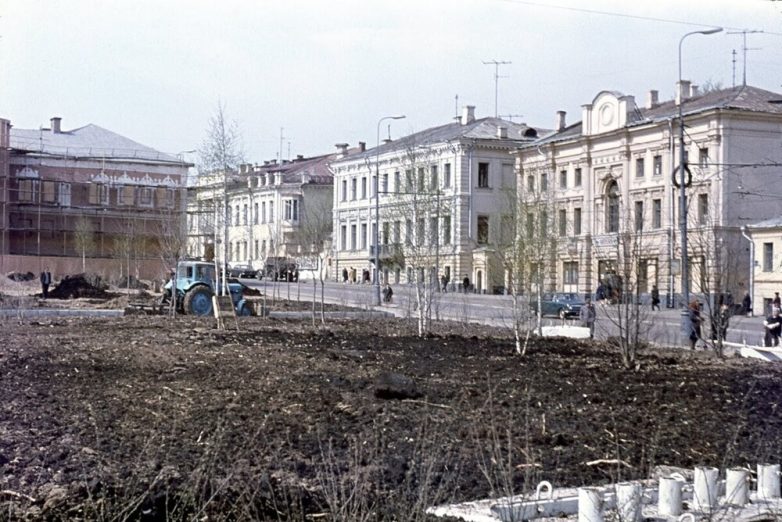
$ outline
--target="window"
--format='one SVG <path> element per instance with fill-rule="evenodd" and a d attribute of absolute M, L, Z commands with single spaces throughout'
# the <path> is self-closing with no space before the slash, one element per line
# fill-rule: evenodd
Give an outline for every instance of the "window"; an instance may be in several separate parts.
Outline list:
<path fill-rule="evenodd" d="M 266 202 L 262 202 L 261 205 L 261 223 L 266 223 L 267 219 Z"/>
<path fill-rule="evenodd" d="M 644 210 L 643 201 L 635 201 L 635 215 L 634 213 L 635 221 L 635 230 L 639 232 L 643 230 Z"/>
<path fill-rule="evenodd" d="M 438 166 L 433 164 L 430 168 L 430 174 L 431 178 L 430 181 L 431 191 L 435 191 L 439 190 L 439 179 Z"/>
<path fill-rule="evenodd" d="M 654 199 L 652 203 L 653 203 L 653 218 L 652 229 L 660 229 L 662 224 L 661 222 L 662 214 L 662 203 L 661 199 Z"/>
<path fill-rule="evenodd" d="M 266 245 L 266 240 L 262 240 L 261 245 L 261 253 L 265 258 L 267 248 Z M 344 247 L 344 236 L 343 238 L 343 249 Z"/>
<path fill-rule="evenodd" d="M 573 218 L 573 230 L 575 236 L 581 235 L 582 231 L 581 230 L 582 212 L 581 208 L 575 208 Z"/>
<path fill-rule="evenodd" d="M 139 205 L 145 207 L 151 207 L 153 204 L 153 193 L 151 187 L 139 187 Z"/>
<path fill-rule="evenodd" d="M 390 223 L 388 222 L 383 222 L 382 225 L 382 229 L 381 227 L 382 232 L 381 243 L 385 245 L 388 245 L 390 241 Z"/>
<path fill-rule="evenodd" d="M 708 194 L 698 194 L 698 225 L 707 225 L 709 211 Z"/>
<path fill-rule="evenodd" d="M 540 213 L 540 237 L 545 238 L 548 233 L 548 214 L 545 210 Z"/>
<path fill-rule="evenodd" d="M 67 182 L 60 182 L 58 185 L 58 204 L 61 206 L 71 206 L 71 184 Z M 148 188 L 149 193 L 150 207 L 152 204 L 152 188 Z"/>
<path fill-rule="evenodd" d="M 534 215 L 533 213 L 529 213 L 527 214 L 526 225 L 526 230 L 527 238 L 531 240 L 533 238 L 534 234 Z"/>
<path fill-rule="evenodd" d="M 118 205 L 127 206 L 133 205 L 135 200 L 135 192 L 134 187 L 126 186 L 120 186 L 118 189 Z"/>
<path fill-rule="evenodd" d="M 234 247 L 232 242 L 229 242 L 228 251 L 228 257 L 229 257 L 228 261 L 232 261 L 233 259 L 233 252 Z"/>
<path fill-rule="evenodd" d="M 258 259 L 259 257 L 259 244 L 260 244 L 259 240 L 255 240 L 254 243 L 254 259 Z"/>
<path fill-rule="evenodd" d="M 451 216 L 444 216 L 442 225 L 443 231 L 443 245 L 451 245 Z"/>
<path fill-rule="evenodd" d="M 22 179 L 18 179 L 18 185 L 17 200 L 21 202 L 36 202 L 38 199 L 38 180 Z"/>
<path fill-rule="evenodd" d="M 636 159 L 636 177 L 640 178 L 644 177 L 645 173 L 644 171 L 645 163 L 645 159 L 642 157 Z"/>
<path fill-rule="evenodd" d="M 388 173 L 384 173 L 382 176 L 381 181 L 381 192 L 384 193 L 388 193 L 389 191 L 389 177 Z"/>
<path fill-rule="evenodd" d="M 253 225 L 257 225 L 259 221 L 259 208 L 258 203 L 254 203 L 253 220 Z M 256 252 L 256 257 L 258 257 Z M 256 251 L 257 253 L 257 249 L 256 247 Z"/>
<path fill-rule="evenodd" d="M 582 169 L 580 168 L 576 168 L 574 172 L 574 186 L 577 187 L 581 187 L 582 185 Z"/>
<path fill-rule="evenodd" d="M 39 183 L 42 188 L 41 193 L 41 201 L 47 203 L 54 203 L 56 200 L 56 185 L 54 181 L 43 181 Z"/>
<path fill-rule="evenodd" d="M 392 239 L 393 243 L 398 244 L 401 242 L 401 221 L 396 220 L 398 221 L 394 221 L 393 226 L 393 234 Z"/>
<path fill-rule="evenodd" d="M 407 245 L 412 245 L 413 243 L 413 225 L 412 220 L 408 219 L 405 222 L 406 229 L 405 234 L 405 241 Z"/>
<path fill-rule="evenodd" d="M 567 235 L 567 213 L 566 209 L 560 209 L 558 219 L 559 237 L 563 237 Z"/>
<path fill-rule="evenodd" d="M 564 284 L 578 284 L 578 262 L 563 262 L 563 274 Z"/>
<path fill-rule="evenodd" d="M 423 217 L 417 220 L 416 228 L 415 245 L 424 245 L 426 240 L 425 233 L 425 221 Z"/>
<path fill-rule="evenodd" d="M 90 204 L 97 205 L 108 205 L 109 194 L 108 187 L 103 184 L 90 184 L 89 189 L 88 200 Z"/>
<path fill-rule="evenodd" d="M 346 180 L 342 180 L 342 185 L 341 200 L 346 202 L 348 193 L 347 188 L 347 180 L 345 179 Z"/>
<path fill-rule="evenodd" d="M 235 209 L 234 225 L 237 226 L 241 225 L 240 216 L 240 206 L 236 204 Z M 237 252 L 238 250 L 238 244 L 237 246 Z M 237 254 L 237 258 L 239 257 Z"/>
<path fill-rule="evenodd" d="M 401 188 L 401 175 L 399 171 L 394 172 L 394 192 L 399 193 Z"/>
<path fill-rule="evenodd" d="M 350 247 L 351 251 L 356 249 L 357 241 L 357 227 L 354 223 L 350 227 Z"/>
<path fill-rule="evenodd" d="M 269 212 L 269 222 L 272 223 L 274 222 L 274 204 L 273 200 L 268 202 Z"/>
<path fill-rule="evenodd" d="M 701 168 L 705 168 L 709 166 L 709 151 L 708 147 L 699 148 L 699 165 Z"/>
<path fill-rule="evenodd" d="M 412 193 L 414 188 L 414 184 L 413 173 L 412 169 L 407 169 L 405 172 L 405 192 Z"/>
<path fill-rule="evenodd" d="M 478 188 L 489 188 L 489 163 L 483 162 L 478 163 Z"/>
<path fill-rule="evenodd" d="M 489 241 L 489 216 L 477 216 L 477 244 L 487 244 Z"/>
<path fill-rule="evenodd" d="M 376 197 L 378 193 L 378 189 L 377 176 L 373 175 L 371 179 L 372 179 L 371 193 L 373 197 Z"/>
<path fill-rule="evenodd" d="M 450 187 L 451 185 L 451 165 L 450 163 L 446 163 L 444 164 L 443 175 L 443 186 L 446 187 Z"/>
<path fill-rule="evenodd" d="M 437 217 L 430 217 L 429 232 L 430 244 L 435 245 L 439 244 L 439 221 Z"/>
<path fill-rule="evenodd" d="M 284 219 L 288 221 L 298 221 L 298 217 L 299 203 L 297 199 L 285 199 L 284 202 Z"/>
<path fill-rule="evenodd" d="M 357 180 L 354 176 L 354 178 L 351 178 L 351 186 L 350 199 L 352 200 L 356 200 L 357 196 Z"/>
<path fill-rule="evenodd" d="M 242 222 L 243 226 L 248 224 L 248 205 L 244 203 L 242 213 Z"/>
<path fill-rule="evenodd" d="M 566 189 L 567 187 L 567 172 L 566 170 L 562 170 L 559 174 L 559 184 L 561 189 Z"/>
<path fill-rule="evenodd" d="M 619 231 L 619 191 L 617 182 L 613 181 L 609 184 L 606 195 L 607 196 L 606 215 L 606 233 L 614 233 Z"/>
<path fill-rule="evenodd" d="M 340 244 L 341 248 L 343 251 L 348 250 L 347 237 L 347 225 L 341 225 L 340 230 Z"/>
<path fill-rule="evenodd" d="M 367 197 L 367 179 L 365 176 L 361 178 L 361 186 L 360 199 L 366 199 Z"/>
<path fill-rule="evenodd" d="M 662 174 L 662 156 L 656 154 L 653 158 L 653 175 L 656 176 L 661 176 Z"/>
<path fill-rule="evenodd" d="M 366 223 L 362 223 L 360 227 L 360 249 L 363 250 L 367 248 L 367 234 L 368 228 Z"/>
<path fill-rule="evenodd" d="M 504 215 L 501 217 L 500 228 L 500 243 L 503 245 L 509 245 L 513 243 L 515 229 L 514 228 L 514 216 L 510 215 Z"/>
<path fill-rule="evenodd" d="M 763 272 L 773 272 L 773 243 L 763 243 Z"/>
<path fill-rule="evenodd" d="M 547 173 L 542 173 L 541 176 L 541 192 L 546 192 L 548 189 L 548 178 Z"/>
<path fill-rule="evenodd" d="M 530 175 L 527 178 L 527 190 L 530 192 L 534 192 L 535 185 L 535 181 L 534 176 Z"/>

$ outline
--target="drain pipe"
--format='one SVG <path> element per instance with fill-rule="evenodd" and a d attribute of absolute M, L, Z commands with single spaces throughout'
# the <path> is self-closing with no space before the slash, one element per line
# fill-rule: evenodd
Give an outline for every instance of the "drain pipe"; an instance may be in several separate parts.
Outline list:
<path fill-rule="evenodd" d="M 741 234 L 744 238 L 748 240 L 750 244 L 750 259 L 749 282 L 749 292 L 750 298 L 752 303 L 748 312 L 750 316 L 754 315 L 752 310 L 754 306 L 754 277 L 755 255 L 755 247 L 754 242 L 751 238 L 747 233 L 747 227 L 742 225 L 741 230 Z"/>
<path fill-rule="evenodd" d="M 749 470 L 742 468 L 727 469 L 726 478 L 726 505 L 743 506 L 749 502 L 749 481 L 750 479 Z"/>

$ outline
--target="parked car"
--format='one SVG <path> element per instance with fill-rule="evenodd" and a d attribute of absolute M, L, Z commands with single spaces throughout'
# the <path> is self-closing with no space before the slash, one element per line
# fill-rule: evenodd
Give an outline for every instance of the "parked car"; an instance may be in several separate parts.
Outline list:
<path fill-rule="evenodd" d="M 543 316 L 556 316 L 561 318 L 572 317 L 579 317 L 581 307 L 586 303 L 578 294 L 566 292 L 544 294 L 541 301 L 542 313 Z M 537 313 L 538 309 L 538 303 L 537 296 L 533 295 L 530 299 L 529 305 L 531 310 Z"/>
<path fill-rule="evenodd" d="M 280 257 L 267 257 L 262 276 L 274 281 L 286 281 L 293 282 L 298 281 L 298 268 L 297 264 L 288 258 Z"/>
<path fill-rule="evenodd" d="M 228 269 L 228 274 L 229 278 L 256 278 L 258 274 L 258 271 L 254 269 L 251 265 L 247 264 L 238 264 Z"/>

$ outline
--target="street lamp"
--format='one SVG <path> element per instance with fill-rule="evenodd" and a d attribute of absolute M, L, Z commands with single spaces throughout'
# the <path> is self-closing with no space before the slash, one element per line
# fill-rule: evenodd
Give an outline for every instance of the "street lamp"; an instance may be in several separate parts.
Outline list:
<path fill-rule="evenodd" d="M 375 232 L 374 236 L 375 258 L 375 305 L 380 307 L 381 303 L 380 274 L 380 264 L 379 231 L 380 227 L 379 216 L 379 203 L 380 189 L 379 166 L 379 157 L 380 127 L 382 122 L 386 120 L 395 120 L 404 119 L 406 115 L 399 115 L 397 116 L 385 116 L 379 119 L 377 125 L 376 167 L 375 186 Z"/>
<path fill-rule="evenodd" d="M 696 34 L 710 35 L 723 31 L 723 27 L 689 32 L 681 37 L 678 49 L 678 80 L 679 98 L 678 102 L 679 136 L 679 168 L 680 212 L 679 219 L 682 255 L 681 266 L 681 282 L 685 308 L 682 313 L 682 330 L 689 330 L 689 319 L 686 308 L 689 304 L 689 268 L 687 246 L 687 214 L 686 191 L 686 168 L 684 141 L 683 105 L 684 97 L 681 92 L 682 86 L 682 44 L 687 37 Z"/>

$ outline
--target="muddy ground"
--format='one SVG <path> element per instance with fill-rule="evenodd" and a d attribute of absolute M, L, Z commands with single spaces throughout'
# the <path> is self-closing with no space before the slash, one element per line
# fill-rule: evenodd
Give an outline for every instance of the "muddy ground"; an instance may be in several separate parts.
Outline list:
<path fill-rule="evenodd" d="M 5 321 L 0 327 L 0 520 L 420 520 L 427 505 L 526 491 L 545 478 L 558 487 L 649 476 L 656 465 L 753 465 L 760 461 L 779 462 L 782 439 L 782 370 L 776 365 L 669 350 L 644 351 L 637 370 L 623 370 L 614 348 L 604 344 L 552 339 L 533 341 L 525 358 L 516 355 L 506 332 L 456 324 L 437 325 L 436 333 L 420 340 L 409 322 L 391 320 L 331 322 L 315 330 L 307 320 L 284 322 L 241 317 L 241 331 L 216 331 L 212 319 L 137 317 L 107 320 L 73 319 L 36 322 Z"/>

